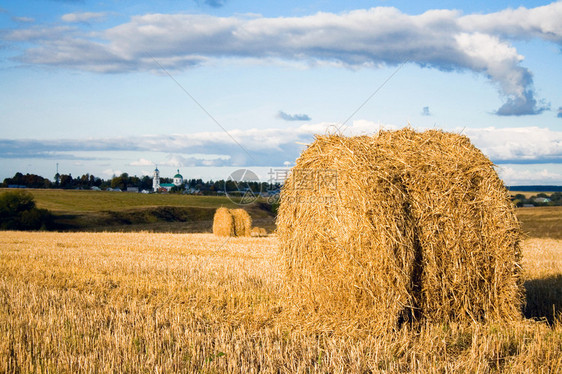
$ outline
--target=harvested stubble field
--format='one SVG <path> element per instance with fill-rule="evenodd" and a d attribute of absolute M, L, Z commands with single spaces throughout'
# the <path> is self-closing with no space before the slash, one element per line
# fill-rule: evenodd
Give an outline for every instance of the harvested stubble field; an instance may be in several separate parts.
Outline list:
<path fill-rule="evenodd" d="M 562 371 L 562 322 L 553 317 L 554 310 L 562 310 L 562 240 L 528 239 L 523 243 L 524 273 L 527 291 L 527 317 L 545 317 L 549 320 L 537 321 L 530 318 L 511 324 L 478 324 L 463 327 L 452 324 L 427 324 L 415 329 L 406 325 L 392 334 L 376 336 L 366 331 L 350 335 L 318 331 L 291 320 L 284 311 L 280 268 L 277 261 L 277 238 L 226 238 L 203 234 L 121 233 L 42 233 L 0 232 L 0 372 L 369 372 L 498 372 L 553 373 Z"/>

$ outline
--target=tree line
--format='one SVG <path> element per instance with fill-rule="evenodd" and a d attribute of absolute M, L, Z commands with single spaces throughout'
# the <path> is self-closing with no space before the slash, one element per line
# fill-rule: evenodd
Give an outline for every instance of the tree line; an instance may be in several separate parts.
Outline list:
<path fill-rule="evenodd" d="M 511 196 L 512 200 L 517 207 L 533 206 L 562 206 L 562 192 L 554 192 L 550 195 L 546 193 L 542 192 L 532 196 L 527 197 L 523 194 L 516 194 Z"/>
<path fill-rule="evenodd" d="M 131 186 L 135 185 L 139 187 L 152 188 L 152 179 L 147 176 L 143 178 L 133 177 L 129 177 L 127 173 L 124 173 L 119 176 L 115 176 L 106 180 L 88 173 L 78 177 L 73 177 L 72 174 L 56 174 L 53 180 L 34 174 L 23 174 L 18 172 L 11 178 L 5 178 L 1 187 L 8 187 L 45 188 L 78 189 L 89 189 L 96 187 L 104 189 L 109 188 L 114 188 L 118 187 L 124 189 L 129 185 Z"/>
<path fill-rule="evenodd" d="M 127 173 L 107 179 L 101 178 L 88 173 L 78 177 L 74 177 L 70 174 L 56 174 L 52 181 L 39 175 L 31 174 L 23 174 L 18 172 L 11 178 L 5 178 L 1 185 L 4 188 L 11 187 L 69 189 L 91 189 L 95 187 L 105 190 L 110 188 L 114 189 L 118 188 L 124 191 L 131 187 L 138 188 L 139 191 L 145 190 L 152 191 L 153 178 L 150 176 L 131 176 Z M 248 182 L 242 186 L 231 180 L 204 181 L 201 179 L 187 179 L 182 185 L 173 187 L 171 191 L 180 193 L 188 190 L 207 195 L 217 194 L 226 191 L 237 191 L 241 189 L 248 188 L 255 192 L 261 191 L 276 190 L 280 189 L 280 184 L 271 185 L 270 183 Z M 160 183 L 173 183 L 173 178 L 160 177 Z"/>

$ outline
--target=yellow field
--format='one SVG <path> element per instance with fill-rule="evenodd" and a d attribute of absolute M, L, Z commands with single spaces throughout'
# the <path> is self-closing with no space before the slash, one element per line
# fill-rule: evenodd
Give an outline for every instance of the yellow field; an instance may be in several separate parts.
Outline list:
<path fill-rule="evenodd" d="M 350 336 L 312 330 L 300 321 L 291 320 L 284 311 L 280 267 L 276 260 L 276 238 L 221 238 L 206 234 L 102 233 L 42 233 L 0 232 L 0 372 L 330 372 L 496 372 L 500 371 L 534 373 L 562 372 L 562 322 L 555 319 L 556 310 L 562 309 L 562 240 L 530 239 L 524 242 L 524 268 L 528 298 L 527 316 L 548 318 L 552 323 L 527 320 L 509 325 L 476 325 L 469 327 L 449 325 L 427 325 L 416 330 L 406 327 L 389 336 L 372 336 L 368 331 Z"/>

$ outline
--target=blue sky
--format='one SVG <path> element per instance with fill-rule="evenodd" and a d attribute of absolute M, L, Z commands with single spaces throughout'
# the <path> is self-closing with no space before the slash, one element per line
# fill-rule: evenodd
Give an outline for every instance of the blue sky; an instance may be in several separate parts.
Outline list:
<path fill-rule="evenodd" d="M 60 172 L 77 176 L 88 173 L 105 178 L 125 171 L 132 175 L 150 174 L 157 164 L 163 176 L 172 176 L 178 168 L 186 178 L 222 179 L 238 168 L 251 168 L 266 181 L 268 170 L 292 163 L 314 135 L 341 130 L 347 135 L 376 133 L 379 129 L 397 129 L 409 125 L 417 129 L 438 128 L 467 135 L 498 167 L 498 172 L 507 184 L 562 184 L 562 2 L 536 1 L 431 1 L 419 2 L 384 0 L 271 2 L 230 0 L 137 1 L 119 0 L 31 0 L 23 2 L 9 1 L 0 4 L 0 178 L 11 177 L 15 172 L 36 173 L 52 179 L 58 162 Z"/>

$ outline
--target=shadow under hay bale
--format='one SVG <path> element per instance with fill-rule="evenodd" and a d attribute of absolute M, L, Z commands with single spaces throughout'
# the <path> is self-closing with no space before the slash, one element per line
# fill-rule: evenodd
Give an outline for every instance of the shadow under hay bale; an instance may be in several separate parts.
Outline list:
<path fill-rule="evenodd" d="M 562 320 L 562 275 L 558 274 L 538 279 L 527 280 L 524 284 L 526 291 L 526 302 L 524 311 L 525 317 L 540 320 L 546 320 L 551 324 L 558 320 Z"/>
<path fill-rule="evenodd" d="M 384 131 L 373 137 L 320 136 L 302 153 L 283 188 L 277 222 L 287 286 L 287 301 L 294 311 L 330 329 L 367 327 L 377 330 L 389 330 L 406 321 L 468 322 L 490 320 L 510 320 L 520 318 L 523 295 L 520 273 L 519 226 L 506 190 L 489 160 L 463 136 L 433 130 L 420 133 L 405 128 L 399 131 Z"/>

